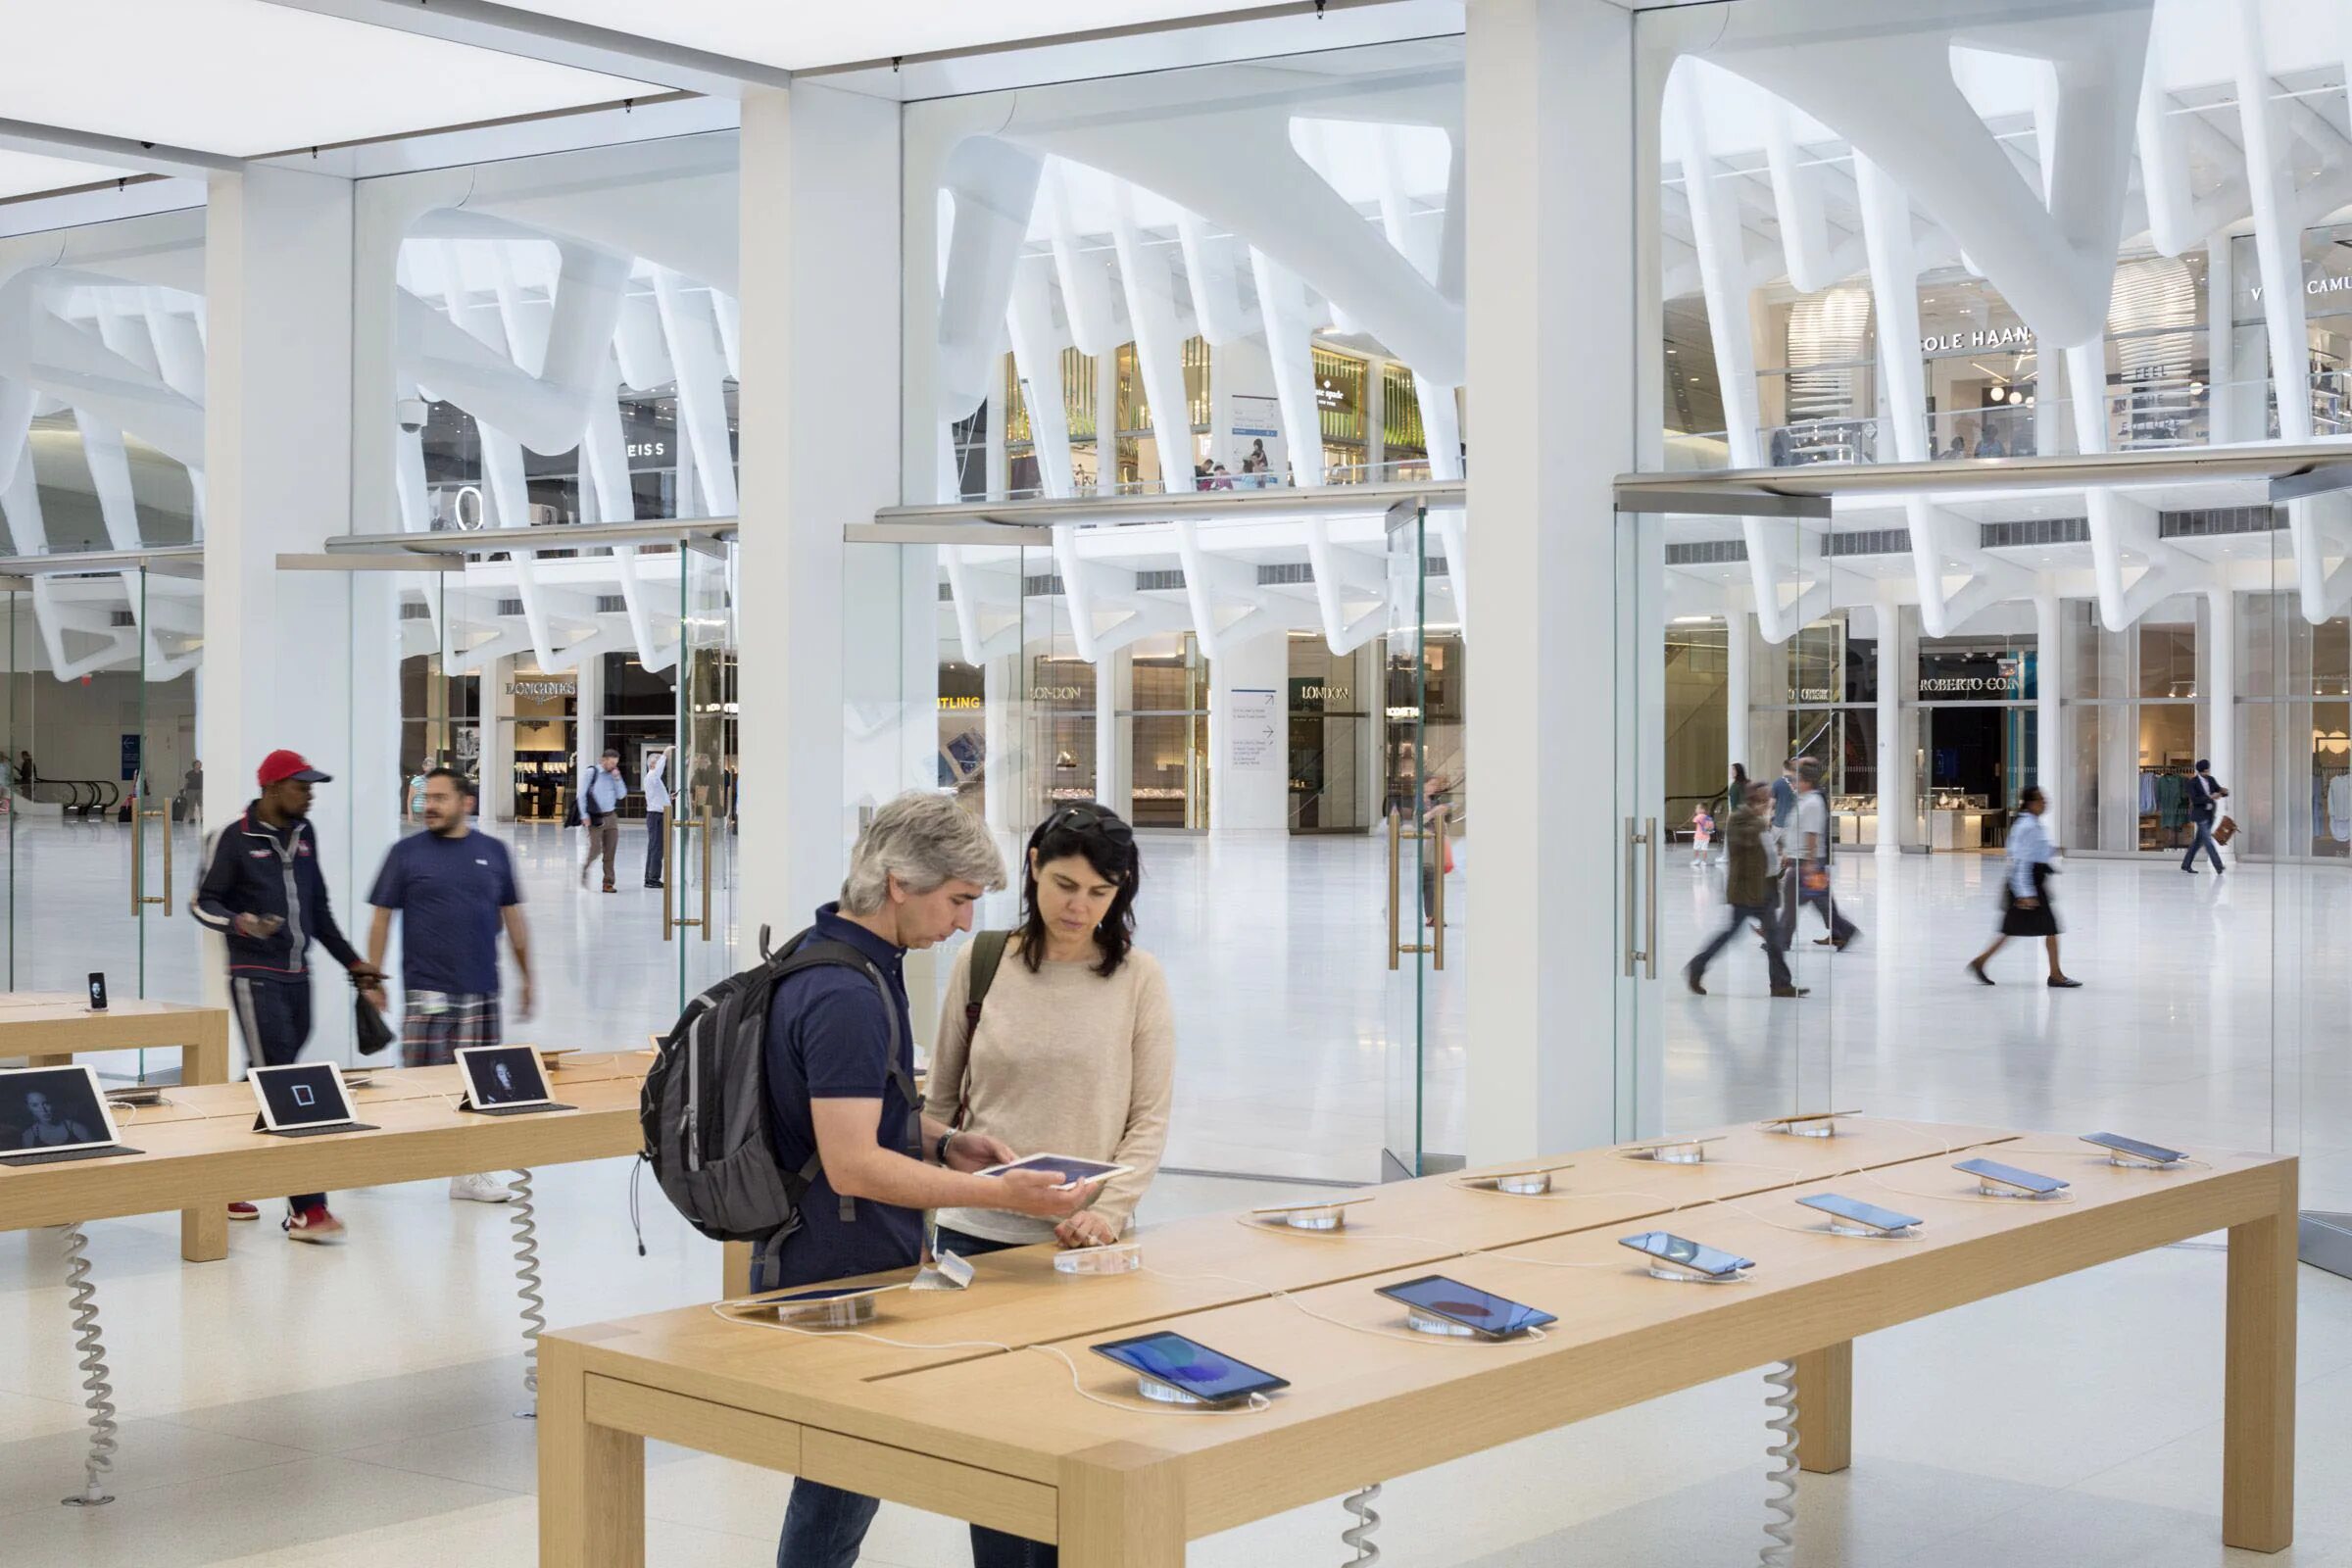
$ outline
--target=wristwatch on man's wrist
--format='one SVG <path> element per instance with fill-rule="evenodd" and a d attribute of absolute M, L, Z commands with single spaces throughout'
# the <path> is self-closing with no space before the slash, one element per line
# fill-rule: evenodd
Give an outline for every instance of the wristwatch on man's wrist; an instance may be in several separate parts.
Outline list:
<path fill-rule="evenodd" d="M 935 1147 L 935 1161 L 944 1166 L 948 1164 L 948 1152 L 953 1140 L 957 1134 L 957 1130 L 950 1129 L 942 1134 Z"/>

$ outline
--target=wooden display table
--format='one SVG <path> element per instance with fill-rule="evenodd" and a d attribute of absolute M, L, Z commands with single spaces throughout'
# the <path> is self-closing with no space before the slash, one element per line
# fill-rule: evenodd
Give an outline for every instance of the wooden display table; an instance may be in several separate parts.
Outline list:
<path fill-rule="evenodd" d="M 541 1568 L 616 1568 L 643 1563 L 643 1441 L 651 1437 L 1058 1544 L 1067 1568 L 1175 1568 L 1190 1540 L 1776 1360 L 1796 1362 L 1803 1469 L 1841 1470 L 1850 1450 L 1851 1342 L 1858 1336 L 2217 1229 L 2230 1231 L 2223 1539 L 2230 1545 L 2276 1552 L 2292 1537 L 2296 1169 L 2292 1158 L 2212 1153 L 2191 1169 L 2124 1169 L 2071 1139 L 1853 1120 L 1851 1136 L 1809 1141 L 1736 1129 L 1703 1166 L 1657 1165 L 1591 1152 L 1550 1198 L 1512 1198 L 1431 1178 L 1386 1188 L 1338 1235 L 1242 1230 L 1231 1215 L 1188 1220 L 1143 1233 L 1146 1273 L 1058 1277 L 1045 1248 L 978 1258 L 976 1286 L 965 1295 L 890 1295 L 869 1332 L 925 1348 L 789 1334 L 688 1309 L 549 1334 L 542 1343 L 540 1433 Z M 1167 1327 L 1293 1380 L 1264 1412 L 1178 1419 L 1134 1397 L 1134 1380 L 1088 1346 Z M 1558 1314 L 1544 1340 L 1484 1345 L 1376 1338 L 1311 1316 L 1271 1291 L 1350 1325 L 1401 1329 L 1401 1313 L 1371 1287 L 1436 1269 Z M 1759 1260 L 1748 1283 L 1710 1287 L 1656 1280 L 1616 1239 L 1644 1228 L 1663 1228 Z M 1924 1217 L 1923 1234 L 1905 1242 L 1834 1237 L 1793 1197 L 1832 1190 Z M 1984 1143 L 1992 1155 L 2071 1180 L 2072 1202 L 1980 1200 L 1950 1162 Z"/>
<path fill-rule="evenodd" d="M 83 997 L 69 993 L 0 993 L 0 1058 L 23 1056 L 29 1067 L 69 1065 L 75 1056 L 127 1050 L 176 1048 L 181 1052 L 181 1082 L 188 1086 L 225 1084 L 228 1076 L 228 1015 L 225 1009 L 148 1000 L 113 1000 L 105 1012 L 90 1011 Z M 225 1257 L 227 1219 L 223 1207 L 181 1209 L 182 1259 L 208 1262 Z"/>

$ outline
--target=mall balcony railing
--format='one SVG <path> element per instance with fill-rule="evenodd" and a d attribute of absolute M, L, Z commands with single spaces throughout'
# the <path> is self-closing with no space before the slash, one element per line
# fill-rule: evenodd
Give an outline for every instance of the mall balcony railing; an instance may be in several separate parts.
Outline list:
<path fill-rule="evenodd" d="M 2236 420 L 2237 440 L 2278 439 L 2280 435 L 2274 386 L 2266 378 L 2213 385 L 2192 379 L 2112 386 L 2103 394 L 2109 452 L 2162 451 L 2214 445 L 2216 407 L 2227 408 Z M 2073 403 L 2062 398 L 2046 408 L 2021 387 L 2017 400 L 1981 408 L 1938 411 L 1923 416 L 1931 462 L 2078 453 Z M 1766 467 L 1900 462 L 1893 433 L 1878 416 L 1856 414 L 1759 427 L 1757 444 Z M 2352 370 L 2327 370 L 2309 378 L 2314 439 L 2352 437 Z M 1664 467 L 1671 472 L 1697 472 L 1732 466 L 1728 432 L 1668 433 Z"/>
<path fill-rule="evenodd" d="M 1377 464 L 1330 465 L 1324 468 L 1325 486 L 1428 483 L 1434 476 L 1427 457 L 1411 457 Z M 1212 473 L 1196 473 L 1192 489 L 1201 492 L 1298 488 L 1294 472 Z M 1085 499 L 1102 496 L 1158 495 L 1166 492 L 1157 478 L 1119 481 L 1106 485 L 1092 480 L 1075 484 L 1070 499 Z M 1042 499 L 1048 494 L 1041 486 L 1009 488 L 1001 499 L 1010 501 Z M 984 489 L 967 489 L 958 499 L 971 503 L 992 499 Z"/>

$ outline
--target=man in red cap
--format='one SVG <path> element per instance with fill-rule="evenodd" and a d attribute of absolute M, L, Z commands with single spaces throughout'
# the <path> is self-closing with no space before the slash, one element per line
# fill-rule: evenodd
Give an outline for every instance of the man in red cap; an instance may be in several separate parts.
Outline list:
<path fill-rule="evenodd" d="M 311 1031 L 311 988 L 307 955 L 314 935 L 363 988 L 381 987 L 382 970 L 365 960 L 340 932 L 331 913 L 315 830 L 307 818 L 315 784 L 332 781 L 292 750 L 271 751 L 257 770 L 261 794 L 215 840 L 205 874 L 190 904 L 193 916 L 227 939 L 229 986 L 249 1058 L 270 1066 L 296 1061 Z M 291 1197 L 284 1229 L 294 1241 L 324 1242 L 341 1238 L 345 1227 L 327 1211 L 323 1193 Z M 230 1218 L 254 1219 L 258 1212 L 251 1203 L 232 1203 Z"/>

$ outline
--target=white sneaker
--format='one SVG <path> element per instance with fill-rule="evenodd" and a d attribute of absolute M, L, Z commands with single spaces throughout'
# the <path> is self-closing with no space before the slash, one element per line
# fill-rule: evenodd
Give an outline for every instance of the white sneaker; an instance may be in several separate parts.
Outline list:
<path fill-rule="evenodd" d="M 467 1200 L 491 1203 L 506 1202 L 514 1200 L 514 1193 L 494 1177 L 483 1173 L 452 1177 L 448 1194 L 452 1200 Z"/>

